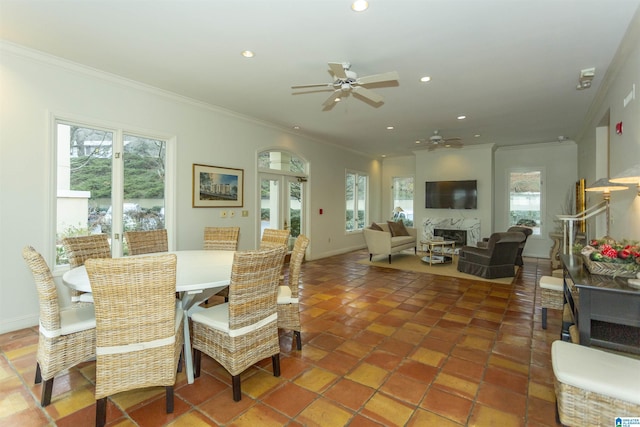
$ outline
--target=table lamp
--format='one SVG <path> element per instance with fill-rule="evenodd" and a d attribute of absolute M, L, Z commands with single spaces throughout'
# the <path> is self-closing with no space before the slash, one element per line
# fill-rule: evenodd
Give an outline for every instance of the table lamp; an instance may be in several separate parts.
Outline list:
<path fill-rule="evenodd" d="M 609 238 L 610 210 L 609 212 L 610 192 L 613 191 L 625 190 L 629 188 L 621 184 L 612 182 L 607 178 L 601 178 L 594 183 L 585 188 L 585 191 L 602 192 L 604 200 L 606 204 L 606 234 L 605 238 Z"/>
<path fill-rule="evenodd" d="M 640 196 L 640 163 L 639 163 L 623 171 L 609 180 L 613 183 L 624 184 L 637 184 L 637 195 Z"/>

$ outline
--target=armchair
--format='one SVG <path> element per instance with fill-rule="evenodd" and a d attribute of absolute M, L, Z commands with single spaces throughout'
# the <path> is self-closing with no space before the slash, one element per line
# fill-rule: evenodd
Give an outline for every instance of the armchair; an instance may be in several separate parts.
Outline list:
<path fill-rule="evenodd" d="M 515 273 L 514 266 L 520 244 L 526 239 L 525 235 L 521 232 L 501 232 L 497 233 L 493 233 L 489 239 L 486 248 L 482 248 L 470 246 L 464 246 L 460 249 L 458 261 L 458 271 L 478 276 L 489 279 L 507 277 L 512 277 Z"/>
<path fill-rule="evenodd" d="M 511 226 L 506 232 L 520 232 L 524 233 L 525 237 L 524 241 L 520 243 L 518 251 L 515 262 L 515 265 L 522 266 L 523 264 L 522 253 L 528 238 L 533 232 L 532 228 L 521 226 Z M 486 248 L 488 244 L 489 238 L 483 238 L 482 241 L 477 242 L 477 247 L 482 248 Z"/>

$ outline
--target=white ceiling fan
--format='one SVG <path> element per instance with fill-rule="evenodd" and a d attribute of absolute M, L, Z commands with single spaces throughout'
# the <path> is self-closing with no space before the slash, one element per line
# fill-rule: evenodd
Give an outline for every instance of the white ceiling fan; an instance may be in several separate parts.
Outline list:
<path fill-rule="evenodd" d="M 330 63 L 328 65 L 335 80 L 331 83 L 327 83 L 300 85 L 292 86 L 291 89 L 299 89 L 315 87 L 323 87 L 334 90 L 330 97 L 323 103 L 324 109 L 330 109 L 342 98 L 351 93 L 358 95 L 376 104 L 382 103 L 384 98 L 377 93 L 365 87 L 367 85 L 398 80 L 398 74 L 396 71 L 362 77 L 358 77 L 356 73 L 350 70 L 351 64 L 347 62 L 341 63 Z"/>
<path fill-rule="evenodd" d="M 423 145 L 427 147 L 429 151 L 439 148 L 460 148 L 463 146 L 462 139 L 459 137 L 445 138 L 439 134 L 439 130 L 435 130 L 432 135 L 428 139 L 420 140 L 416 141 L 416 145 L 417 144 Z"/>

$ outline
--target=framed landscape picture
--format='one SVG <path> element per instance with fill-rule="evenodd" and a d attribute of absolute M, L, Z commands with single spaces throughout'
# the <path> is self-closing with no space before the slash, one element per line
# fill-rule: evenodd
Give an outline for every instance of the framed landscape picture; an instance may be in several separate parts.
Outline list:
<path fill-rule="evenodd" d="M 194 208 L 207 207 L 243 207 L 243 169 L 227 168 L 197 164 L 193 164 L 193 181 L 192 204 Z"/>

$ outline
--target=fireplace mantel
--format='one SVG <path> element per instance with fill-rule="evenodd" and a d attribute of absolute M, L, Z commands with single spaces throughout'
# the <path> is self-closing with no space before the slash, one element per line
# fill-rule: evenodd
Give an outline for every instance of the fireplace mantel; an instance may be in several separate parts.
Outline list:
<path fill-rule="evenodd" d="M 429 240 L 433 238 L 433 232 L 435 228 L 442 229 L 463 230 L 467 231 L 467 245 L 475 246 L 480 239 L 480 220 L 476 218 L 425 218 L 423 221 L 423 240 Z"/>

